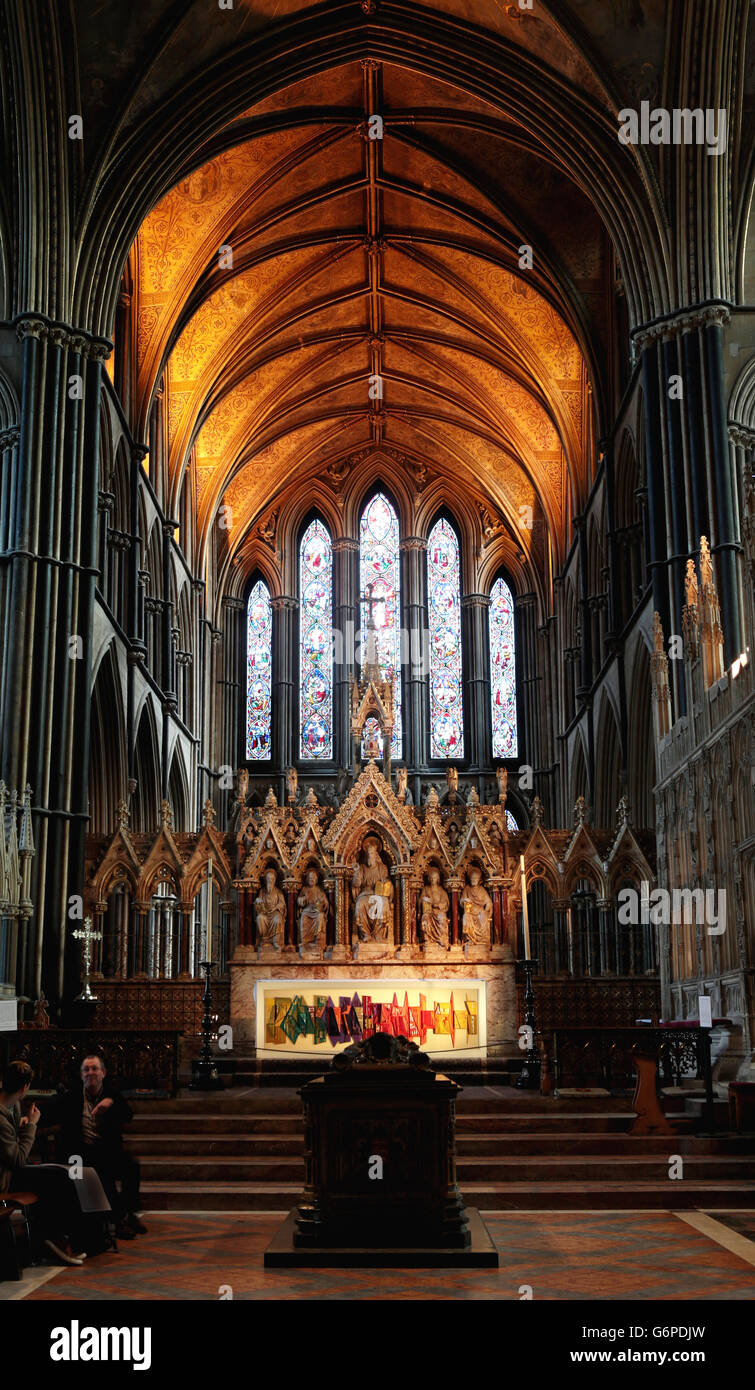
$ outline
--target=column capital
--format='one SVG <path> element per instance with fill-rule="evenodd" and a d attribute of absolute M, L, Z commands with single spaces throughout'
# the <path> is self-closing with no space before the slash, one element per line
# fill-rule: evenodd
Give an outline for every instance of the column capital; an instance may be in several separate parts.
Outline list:
<path fill-rule="evenodd" d="M 12 426 L 0 433 L 0 450 L 3 450 L 14 447 L 18 442 L 20 435 L 20 430 L 18 426 Z"/>
<path fill-rule="evenodd" d="M 712 326 L 727 326 L 731 320 L 731 305 L 721 300 L 712 300 L 676 311 L 638 327 L 630 335 L 634 354 L 662 342 L 668 341 L 694 329 Z"/>
<path fill-rule="evenodd" d="M 357 553 L 359 550 L 359 544 L 357 540 L 351 537 L 337 537 L 332 542 L 332 550 L 335 555 L 343 552 L 350 553 Z"/>
<path fill-rule="evenodd" d="M 407 551 L 427 551 L 427 539 L 422 537 L 414 536 L 409 536 L 401 540 L 399 546 L 400 550 Z"/>
<path fill-rule="evenodd" d="M 461 603 L 462 608 L 482 607 L 489 609 L 491 601 L 489 595 L 481 593 L 473 593 L 462 596 Z"/>
<path fill-rule="evenodd" d="M 243 600 L 234 596 L 225 596 L 222 601 L 222 607 L 228 611 L 241 612 L 245 611 L 246 606 Z"/>
<path fill-rule="evenodd" d="M 36 313 L 26 313 L 17 316 L 14 321 L 17 338 L 22 341 L 28 338 L 49 341 L 55 346 L 68 349 L 91 360 L 104 362 L 112 355 L 113 344 L 107 339 L 96 336 L 83 329 L 77 329 L 64 322 L 50 319 L 47 315 Z"/>
<path fill-rule="evenodd" d="M 276 595 L 271 597 L 270 601 L 273 612 L 290 611 L 292 612 L 297 610 L 299 605 L 298 600 L 294 597 L 286 595 Z"/>
<path fill-rule="evenodd" d="M 730 422 L 728 426 L 728 435 L 731 442 L 737 446 L 747 449 L 755 448 L 755 430 L 738 423 Z"/>

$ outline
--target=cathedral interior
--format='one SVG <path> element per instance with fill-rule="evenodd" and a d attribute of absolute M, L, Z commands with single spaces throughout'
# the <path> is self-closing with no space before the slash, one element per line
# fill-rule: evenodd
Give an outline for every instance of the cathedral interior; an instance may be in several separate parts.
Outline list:
<path fill-rule="evenodd" d="M 46 1015 L 53 1029 L 93 1028 L 122 1037 L 177 1032 L 182 1085 L 201 1050 L 206 960 L 213 961 L 213 1057 L 238 1077 L 323 1056 L 381 1026 L 472 1067 L 520 1066 L 526 960 L 531 960 L 538 1033 L 698 1020 L 702 995 L 727 1026 L 726 1077 L 755 1082 L 755 476 L 755 16 L 747 0 L 242 0 L 104 5 L 98 0 L 0 0 L 0 662 L 0 1002 L 17 1002 L 20 1038 Z M 622 120 L 658 107 L 689 116 L 686 140 L 620 139 Z"/>

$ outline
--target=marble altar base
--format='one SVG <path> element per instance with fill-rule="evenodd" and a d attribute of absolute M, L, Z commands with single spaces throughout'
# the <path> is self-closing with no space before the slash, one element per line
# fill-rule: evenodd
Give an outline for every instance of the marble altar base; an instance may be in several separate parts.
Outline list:
<path fill-rule="evenodd" d="M 421 988 L 423 981 L 448 981 L 450 988 L 461 989 L 465 982 L 482 981 L 486 984 L 486 1053 L 498 1057 L 518 1056 L 515 978 L 515 967 L 510 947 L 504 946 L 485 951 L 459 947 L 452 953 L 439 948 L 404 946 L 399 957 L 391 946 L 389 957 L 384 950 L 365 961 L 348 947 L 333 947 L 325 957 L 300 959 L 295 953 L 260 956 L 253 947 L 239 947 L 230 965 L 231 987 L 231 1023 L 235 1048 L 254 1054 L 257 1032 L 255 986 L 261 981 L 279 981 L 289 988 L 295 988 L 297 981 L 321 981 L 323 993 L 331 994 L 330 981 L 347 986 L 350 993 L 370 993 L 370 985 L 385 989 L 395 982 L 411 982 Z M 469 1055 L 470 1049 L 457 1049 L 459 1056 Z M 280 1051 L 280 1055 L 291 1057 L 293 1053 Z M 449 1039 L 448 1053 L 454 1052 Z"/>

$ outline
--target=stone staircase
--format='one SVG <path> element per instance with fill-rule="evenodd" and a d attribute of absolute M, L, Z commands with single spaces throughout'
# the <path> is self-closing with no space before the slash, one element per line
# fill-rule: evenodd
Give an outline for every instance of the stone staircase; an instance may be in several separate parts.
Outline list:
<path fill-rule="evenodd" d="M 483 1211 L 532 1209 L 755 1208 L 755 1136 L 702 1137 L 693 1133 L 694 1118 L 684 1113 L 668 1116 L 678 1130 L 673 1136 L 635 1137 L 628 1133 L 632 1118 L 629 1099 L 587 1097 L 566 1101 L 495 1087 L 470 1087 L 457 1099 L 457 1172 L 464 1200 Z M 127 1133 L 129 1146 L 141 1161 L 144 1210 L 185 1210 L 288 1211 L 297 1201 L 304 1181 L 302 1107 L 294 1089 L 266 1087 L 248 1091 L 236 1089 L 213 1095 L 184 1095 L 172 1100 L 133 1100 L 134 1120 Z M 668 1175 L 671 1155 L 683 1158 L 683 1178 L 672 1180 Z"/>

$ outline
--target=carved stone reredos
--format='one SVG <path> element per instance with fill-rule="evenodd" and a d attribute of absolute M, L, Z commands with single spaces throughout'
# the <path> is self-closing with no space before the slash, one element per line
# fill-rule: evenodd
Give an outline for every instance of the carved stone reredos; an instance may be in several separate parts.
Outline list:
<path fill-rule="evenodd" d="M 410 863 L 419 841 L 417 825 L 410 811 L 397 797 L 391 786 L 374 763 L 369 763 L 351 789 L 343 805 L 323 838 L 323 848 L 334 856 L 335 861 L 345 864 L 354 863 L 364 835 L 370 830 L 381 835 L 387 849 L 391 851 L 396 863 Z"/>

